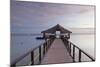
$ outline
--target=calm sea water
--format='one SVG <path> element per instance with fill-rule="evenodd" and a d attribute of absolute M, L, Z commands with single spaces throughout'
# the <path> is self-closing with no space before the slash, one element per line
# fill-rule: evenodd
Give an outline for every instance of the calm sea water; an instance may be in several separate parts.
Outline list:
<path fill-rule="evenodd" d="M 39 45 L 40 45 L 45 41 L 43 40 L 38 40 L 34 39 L 38 36 L 42 36 L 40 35 L 23 35 L 25 36 L 21 35 L 11 35 L 11 61 L 13 61 L 18 57 L 19 57 L 24 54 L 28 52 L 30 50 L 34 48 Z M 95 56 L 95 48 L 94 50 L 95 46 L 95 39 L 93 38 L 95 38 L 94 34 L 72 34 L 70 40 L 72 42 L 83 50 L 94 58 Z M 27 57 L 27 58 L 23 60 L 24 61 L 19 63 L 21 64 L 26 64 L 29 60 L 30 62 L 30 56 Z"/>
<path fill-rule="evenodd" d="M 13 61 L 17 58 L 21 56 L 29 51 L 34 48 L 38 46 L 39 45 L 43 44 L 44 42 L 44 40 L 36 40 L 36 37 L 42 36 L 40 35 L 11 35 L 11 61 Z M 25 61 L 24 59 L 24 61 L 23 64 Z M 27 58 L 26 60 L 28 60 Z"/>
<path fill-rule="evenodd" d="M 80 48 L 89 55 L 93 58 L 95 58 L 95 45 L 96 47 L 95 39 L 95 35 L 93 34 L 72 34 L 70 38 L 70 41 Z M 86 55 L 82 54 L 82 60 L 85 61 L 91 61 Z M 78 55 L 78 51 L 79 52 L 76 48 L 76 54 Z M 76 60 L 78 60 L 78 57 L 77 59 L 78 56 L 76 56 Z"/>

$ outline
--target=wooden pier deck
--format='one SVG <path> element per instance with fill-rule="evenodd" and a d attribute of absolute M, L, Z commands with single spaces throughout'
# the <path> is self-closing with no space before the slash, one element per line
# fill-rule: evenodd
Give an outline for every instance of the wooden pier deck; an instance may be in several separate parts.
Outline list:
<path fill-rule="evenodd" d="M 95 61 L 95 58 L 91 57 L 88 53 L 85 52 L 77 46 L 71 42 L 69 41 L 70 37 L 70 33 L 72 33 L 72 32 L 64 28 L 58 24 L 57 25 L 51 28 L 41 32 L 42 34 L 43 32 L 43 39 L 45 39 L 45 42 L 42 44 L 32 49 L 28 52 L 21 56 L 17 58 L 13 61 L 11 61 L 11 67 L 16 67 L 18 65 L 24 65 L 22 64 L 16 64 L 21 62 L 19 61 L 23 62 L 20 60 L 22 60 L 28 56 L 31 55 L 30 58 L 31 59 L 30 62 L 28 61 L 30 63 L 26 63 L 30 65 L 45 64 L 51 64 L 64 63 L 79 62 L 85 61 L 83 60 L 82 59 L 83 56 L 81 55 L 83 54 L 88 58 L 90 59 L 88 60 Z M 56 38 L 56 35 L 55 36 L 53 35 L 46 36 L 46 33 L 57 34 L 57 31 L 61 33 L 59 34 L 63 34 L 63 33 L 67 35 L 60 35 L 60 38 L 62 39 Z M 39 57 L 35 56 L 35 50 L 39 50 L 36 52 L 38 52 L 38 56 Z M 75 52 L 77 48 L 78 52 L 78 53 Z M 78 57 L 77 59 L 79 60 L 76 60 L 76 55 Z M 38 61 L 38 63 L 36 59 L 40 60 Z"/>
<path fill-rule="evenodd" d="M 17 63 L 24 59 L 27 55 L 28 57 L 30 53 L 31 55 L 30 60 L 31 58 L 31 64 L 29 65 L 33 65 L 37 64 L 35 65 L 40 64 L 52 64 L 65 63 L 80 62 L 84 61 L 82 59 L 82 53 L 92 61 L 95 61 L 95 58 L 93 58 L 81 49 L 72 43 L 72 42 L 66 40 L 68 39 L 64 38 L 62 40 L 60 39 L 55 38 L 57 39 L 51 39 L 47 40 L 44 44 L 40 45 L 35 48 L 31 50 L 25 54 L 17 58 L 15 61 L 11 62 L 11 67 L 16 67 L 18 64 Z M 39 51 L 38 50 L 39 55 L 40 56 L 36 58 L 39 59 L 39 62 L 35 63 L 37 61 L 33 59 L 35 58 L 34 54 L 36 52 L 34 52 L 37 48 Z M 79 51 L 78 55 L 77 53 L 78 57 L 78 61 L 75 60 L 75 54 L 76 56 L 75 49 L 78 49 Z M 41 51 L 41 47 L 43 49 L 42 53 Z M 42 54 L 43 56 L 44 57 L 41 56 Z M 44 46 L 42 47 L 40 46 Z M 23 65 L 22 63 L 21 65 Z"/>
<path fill-rule="evenodd" d="M 61 39 L 55 39 L 48 51 L 44 57 L 41 62 L 41 64 L 52 64 L 56 63 L 54 64 L 59 63 L 68 63 L 73 62 L 73 60 L 71 56 L 69 54 L 64 44 Z"/>

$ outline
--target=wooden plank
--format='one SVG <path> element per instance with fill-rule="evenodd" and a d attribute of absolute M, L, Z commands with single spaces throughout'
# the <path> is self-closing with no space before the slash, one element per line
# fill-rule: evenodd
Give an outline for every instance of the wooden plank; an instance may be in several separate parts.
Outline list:
<path fill-rule="evenodd" d="M 73 62 L 73 60 L 66 49 L 66 48 L 63 43 L 61 39 L 55 39 L 51 46 L 46 54 L 44 58 L 41 62 L 41 64 L 48 64 L 61 63 L 68 63 Z"/>

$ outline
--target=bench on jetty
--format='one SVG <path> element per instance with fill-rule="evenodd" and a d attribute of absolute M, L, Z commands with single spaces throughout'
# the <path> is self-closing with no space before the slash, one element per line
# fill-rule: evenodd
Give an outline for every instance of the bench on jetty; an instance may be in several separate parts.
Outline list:
<path fill-rule="evenodd" d="M 83 54 L 88 57 L 91 61 L 95 61 L 95 59 L 93 58 L 88 54 L 81 49 L 71 42 L 69 41 L 70 37 L 70 33 L 72 33 L 72 32 L 64 28 L 58 24 L 57 25 L 51 28 L 41 32 L 42 34 L 43 32 L 43 37 L 45 38 L 45 42 L 41 45 L 40 45 L 33 49 L 28 52 L 20 57 L 19 56 L 16 60 L 11 62 L 11 67 L 17 66 L 19 62 L 23 60 L 23 59 L 29 55 L 30 55 L 30 59 L 31 59 L 29 63 L 28 61 L 28 65 L 46 64 L 50 64 L 65 63 L 80 62 L 82 62 L 82 54 Z M 59 33 L 64 35 L 59 35 L 59 37 L 56 37 L 57 34 L 56 31 L 60 31 L 61 32 Z M 36 51 L 38 48 L 38 54 L 39 54 L 37 58 L 34 53 L 35 53 L 35 49 Z M 78 61 L 74 60 L 77 58 L 75 58 L 76 54 L 77 54 L 78 58 Z M 78 52 L 79 53 L 75 53 L 76 48 L 78 51 Z M 37 64 L 36 62 L 36 57 L 38 60 Z M 20 64 L 21 67 L 23 64 Z"/>

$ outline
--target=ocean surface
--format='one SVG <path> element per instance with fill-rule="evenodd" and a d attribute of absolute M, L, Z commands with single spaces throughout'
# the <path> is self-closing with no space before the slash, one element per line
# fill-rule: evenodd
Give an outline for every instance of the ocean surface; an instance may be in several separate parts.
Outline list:
<path fill-rule="evenodd" d="M 96 45 L 95 40 L 95 35 L 93 34 L 72 34 L 70 38 L 70 41 L 74 44 L 80 48 L 89 55 L 93 58 L 95 59 L 95 49 Z M 82 61 L 91 61 L 91 59 L 89 59 L 86 55 L 82 54 Z M 77 56 L 79 51 L 76 49 L 75 48 L 76 52 L 76 61 L 78 61 L 78 56 Z"/>
<path fill-rule="evenodd" d="M 12 62 L 15 60 L 17 60 L 15 59 L 21 56 L 26 53 L 32 49 L 33 49 L 38 46 L 44 43 L 44 40 L 37 40 L 36 37 L 42 36 L 40 35 L 27 35 L 23 34 L 25 35 L 20 34 L 22 35 L 18 35 L 14 34 L 16 35 L 11 35 L 11 57 L 10 55 L 11 59 L 11 63 Z M 31 59 L 30 60 L 30 56 L 29 56 L 25 57 L 25 58 L 21 63 L 20 61 L 19 66 L 20 64 L 27 65 L 27 61 L 29 63 Z"/>
<path fill-rule="evenodd" d="M 35 38 L 43 35 L 11 35 L 11 49 L 10 47 L 11 51 L 11 61 L 12 63 L 15 59 L 16 61 L 16 57 L 17 58 L 28 52 L 30 50 L 38 46 L 39 45 L 43 44 L 44 42 L 44 40 L 38 40 Z M 95 44 L 96 46 L 95 41 L 95 35 L 93 34 L 71 34 L 70 39 L 70 41 L 79 47 L 87 53 L 92 57 L 95 58 Z M 24 65 L 28 65 L 31 59 L 30 60 L 30 55 L 28 56 L 20 62 L 17 64 L 21 65 L 19 64 Z M 90 61 L 88 60 L 90 59 L 87 60 L 87 59 L 83 53 L 83 61 Z M 77 51 L 79 50 L 76 49 L 76 53 L 79 53 Z M 35 54 L 38 55 L 38 54 L 39 53 Z M 78 57 L 77 55 L 76 58 Z M 85 60 L 84 59 L 85 57 Z"/>

